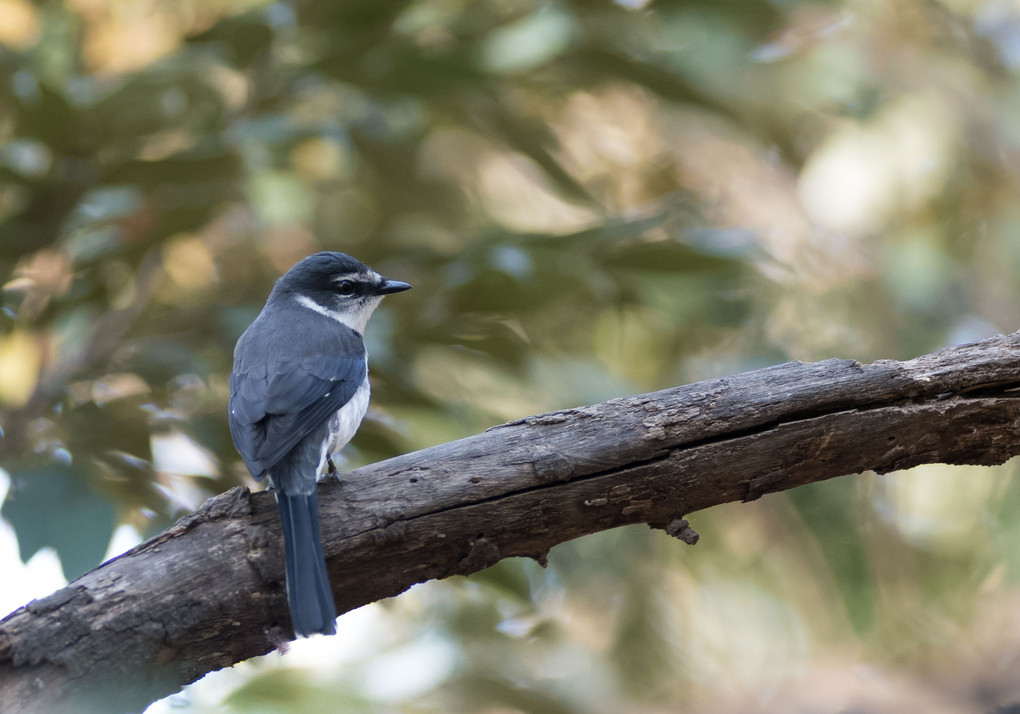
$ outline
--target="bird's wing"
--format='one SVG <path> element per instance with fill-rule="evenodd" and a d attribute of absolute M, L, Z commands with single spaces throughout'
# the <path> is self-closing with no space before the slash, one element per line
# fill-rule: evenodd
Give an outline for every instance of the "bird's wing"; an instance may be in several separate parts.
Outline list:
<path fill-rule="evenodd" d="M 245 351 L 245 355 L 258 355 L 265 358 L 236 359 L 230 382 L 229 425 L 236 446 L 253 476 L 259 479 L 303 438 L 322 425 L 335 412 L 348 402 L 367 375 L 367 363 L 360 338 L 350 345 L 313 332 L 305 335 L 288 350 L 261 349 Z"/>

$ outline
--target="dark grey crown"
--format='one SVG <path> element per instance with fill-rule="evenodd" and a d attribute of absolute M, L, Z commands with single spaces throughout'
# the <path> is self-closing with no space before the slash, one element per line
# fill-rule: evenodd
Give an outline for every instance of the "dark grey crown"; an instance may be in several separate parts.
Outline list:
<path fill-rule="evenodd" d="M 358 260 L 344 253 L 331 251 L 324 251 L 308 256 L 297 263 L 277 280 L 273 293 L 298 293 L 303 294 L 330 293 L 334 291 L 337 278 L 344 275 L 366 275 L 370 273 L 370 269 Z"/>

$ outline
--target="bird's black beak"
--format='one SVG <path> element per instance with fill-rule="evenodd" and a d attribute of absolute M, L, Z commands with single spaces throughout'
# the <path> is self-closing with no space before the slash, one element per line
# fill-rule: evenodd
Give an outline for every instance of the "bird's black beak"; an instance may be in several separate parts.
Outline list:
<path fill-rule="evenodd" d="M 376 294 L 381 295 L 386 295 L 401 292 L 409 289 L 413 286 L 405 282 L 394 280 L 384 279 L 382 283 L 377 286 L 375 290 Z"/>

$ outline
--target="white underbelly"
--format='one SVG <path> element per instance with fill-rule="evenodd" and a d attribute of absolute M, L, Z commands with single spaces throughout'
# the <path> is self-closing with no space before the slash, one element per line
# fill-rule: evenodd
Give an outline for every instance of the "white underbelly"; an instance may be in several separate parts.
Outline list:
<path fill-rule="evenodd" d="M 318 473 L 323 474 L 326 464 L 326 459 L 340 451 L 353 437 L 357 431 L 367 411 L 370 397 L 370 386 L 367 376 L 349 401 L 331 417 L 329 426 L 330 436 L 326 441 L 321 455 Z"/>

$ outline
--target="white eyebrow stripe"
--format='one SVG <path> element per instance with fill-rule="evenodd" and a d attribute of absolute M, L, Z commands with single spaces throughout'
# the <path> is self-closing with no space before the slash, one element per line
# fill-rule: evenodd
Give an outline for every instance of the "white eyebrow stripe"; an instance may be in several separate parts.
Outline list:
<path fill-rule="evenodd" d="M 331 279 L 335 284 L 344 280 L 352 280 L 358 282 L 365 282 L 370 284 L 374 284 L 382 281 L 382 276 L 371 270 L 365 272 L 350 272 L 338 275 Z"/>
<path fill-rule="evenodd" d="M 368 278 L 373 278 L 374 273 L 367 274 L 357 271 L 339 274 L 331 279 L 331 282 L 338 283 L 345 280 L 352 280 L 360 282 Z"/>
<path fill-rule="evenodd" d="M 327 317 L 335 321 L 348 327 L 356 332 L 361 333 L 359 326 L 355 325 L 348 315 L 326 308 L 319 304 L 309 297 L 304 295 L 297 295 L 296 300 L 299 304 L 319 314 Z"/>

